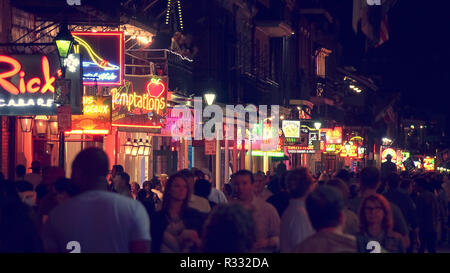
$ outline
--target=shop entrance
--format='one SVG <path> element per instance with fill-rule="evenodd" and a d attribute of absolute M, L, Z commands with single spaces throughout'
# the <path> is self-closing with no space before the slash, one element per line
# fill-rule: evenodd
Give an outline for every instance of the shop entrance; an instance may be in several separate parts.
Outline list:
<path fill-rule="evenodd" d="M 177 164 L 178 156 L 177 151 L 163 150 L 154 150 L 153 153 L 153 167 L 154 175 L 158 175 L 164 173 L 170 176 L 172 174 L 176 173 L 177 171 Z"/>

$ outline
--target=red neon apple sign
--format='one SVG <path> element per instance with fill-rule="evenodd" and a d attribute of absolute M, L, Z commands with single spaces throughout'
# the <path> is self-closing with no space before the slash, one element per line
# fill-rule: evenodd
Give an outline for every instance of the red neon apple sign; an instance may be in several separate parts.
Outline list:
<path fill-rule="evenodd" d="M 44 94 L 48 91 L 54 93 L 55 89 L 53 85 L 55 81 L 55 77 L 50 77 L 50 68 L 48 58 L 45 56 L 42 57 L 42 66 L 43 82 L 40 78 L 36 77 L 29 79 L 26 83 L 25 78 L 25 72 L 21 69 L 22 67 L 19 61 L 11 57 L 3 55 L 0 55 L 0 63 L 5 63 L 11 65 L 12 69 L 6 72 L 0 73 L 0 86 L 8 92 L 14 95 L 18 95 L 20 93 L 35 93 L 39 91 Z M 19 74 L 19 85 L 18 87 L 6 79 L 16 75 Z"/>
<path fill-rule="evenodd" d="M 152 97 L 159 98 L 164 92 L 166 88 L 165 87 L 163 82 L 159 79 L 153 78 L 146 86 L 147 93 Z"/>

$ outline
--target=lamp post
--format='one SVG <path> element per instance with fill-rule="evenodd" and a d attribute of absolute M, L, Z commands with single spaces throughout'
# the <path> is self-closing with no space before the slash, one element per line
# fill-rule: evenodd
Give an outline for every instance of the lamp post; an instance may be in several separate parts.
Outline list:
<path fill-rule="evenodd" d="M 218 123 L 215 124 L 216 138 L 216 155 L 215 173 L 216 189 L 220 190 L 221 189 L 220 164 L 221 154 L 220 147 L 219 132 L 218 128 L 222 125 Z M 216 97 L 215 93 L 211 92 L 208 92 L 204 94 L 205 99 L 208 106 L 212 105 L 214 102 Z"/>
<path fill-rule="evenodd" d="M 55 43 L 57 48 L 60 61 L 62 74 L 62 78 L 66 77 L 65 76 L 64 58 L 67 58 L 72 48 L 74 41 L 73 37 L 68 29 L 67 23 L 63 22 L 60 26 L 59 34 L 55 38 Z M 65 157 L 65 147 L 64 131 L 61 131 L 59 137 L 59 167 L 64 169 Z"/>

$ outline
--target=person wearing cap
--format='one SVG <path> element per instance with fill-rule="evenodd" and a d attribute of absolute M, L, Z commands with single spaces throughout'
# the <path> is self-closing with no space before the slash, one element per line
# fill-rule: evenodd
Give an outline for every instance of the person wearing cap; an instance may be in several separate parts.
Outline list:
<path fill-rule="evenodd" d="M 31 168 L 29 168 L 33 171 L 30 173 L 25 175 L 24 180 L 29 182 L 33 185 L 33 189 L 37 189 L 35 188 L 40 184 L 42 180 L 41 171 L 41 165 L 39 161 L 35 160 L 33 162 L 32 160 Z"/>

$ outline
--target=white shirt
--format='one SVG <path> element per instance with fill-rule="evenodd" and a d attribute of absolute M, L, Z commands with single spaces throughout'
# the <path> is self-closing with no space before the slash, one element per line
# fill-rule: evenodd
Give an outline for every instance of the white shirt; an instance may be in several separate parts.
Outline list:
<path fill-rule="evenodd" d="M 189 204 L 189 207 L 193 208 L 203 213 L 208 213 L 211 211 L 211 207 L 208 200 L 202 197 L 192 194 L 190 198 Z"/>
<path fill-rule="evenodd" d="M 41 183 L 42 178 L 40 174 L 33 173 L 29 173 L 25 175 L 23 180 L 24 180 L 31 183 L 33 185 L 34 189 Z"/>
<path fill-rule="evenodd" d="M 294 247 L 310 236 L 314 234 L 315 232 L 312 226 L 307 212 L 305 206 L 304 202 L 296 199 L 291 199 L 288 206 L 284 212 L 281 219 L 280 246 L 280 252 L 285 253 L 290 253 Z"/>
<path fill-rule="evenodd" d="M 224 204 L 228 203 L 228 201 L 225 195 L 222 191 L 215 189 L 217 188 L 212 188 L 210 193 L 208 197 L 209 200 L 216 203 L 217 204 Z"/>
<path fill-rule="evenodd" d="M 71 252 L 67 249 L 67 244 L 72 241 L 79 242 L 81 249 L 81 253 L 125 253 L 130 252 L 130 242 L 140 240 L 150 240 L 150 221 L 144 206 L 139 202 L 130 198 L 115 193 L 104 191 L 94 190 L 85 192 L 70 199 L 50 212 L 49 217 L 45 225 L 43 233 L 44 248 L 47 250 L 56 250 L 60 252 Z"/>

